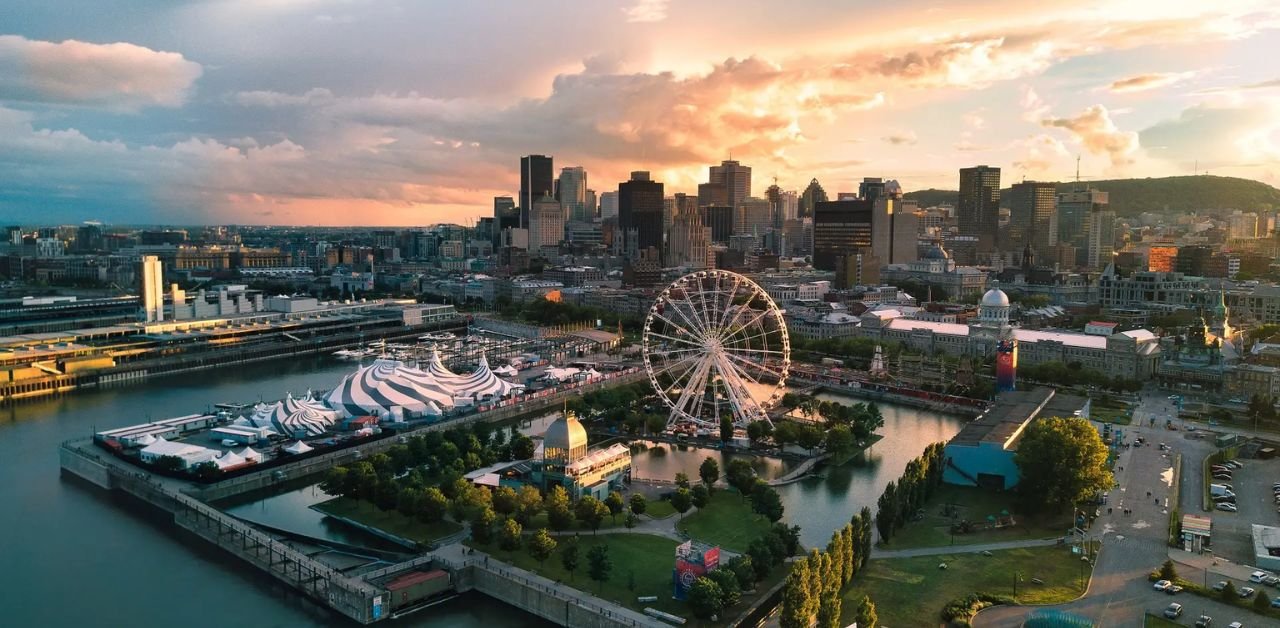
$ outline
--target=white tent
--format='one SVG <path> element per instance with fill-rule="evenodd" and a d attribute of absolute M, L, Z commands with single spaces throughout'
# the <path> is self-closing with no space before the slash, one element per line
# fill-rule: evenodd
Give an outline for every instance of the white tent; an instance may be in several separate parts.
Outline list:
<path fill-rule="evenodd" d="M 155 443 L 157 439 L 156 437 L 150 434 L 145 434 L 136 440 L 135 443 L 138 446 L 145 447 L 151 445 Z"/>
<path fill-rule="evenodd" d="M 262 454 L 250 447 L 246 447 L 245 449 L 238 453 L 238 455 L 248 462 L 253 462 L 257 463 L 262 462 L 264 458 Z"/>
<path fill-rule="evenodd" d="M 299 440 L 283 448 L 283 451 L 292 455 L 296 455 L 312 451 L 315 448 L 311 447 Z"/>
<path fill-rule="evenodd" d="M 246 463 L 246 460 L 232 451 L 228 451 L 221 456 L 214 459 L 214 463 L 218 466 L 219 469 L 225 469 L 242 465 Z"/>

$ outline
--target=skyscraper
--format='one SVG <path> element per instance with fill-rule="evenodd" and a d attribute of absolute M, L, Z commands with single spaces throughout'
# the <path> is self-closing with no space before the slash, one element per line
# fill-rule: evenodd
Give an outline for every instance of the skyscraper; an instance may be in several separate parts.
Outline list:
<path fill-rule="evenodd" d="M 842 201 L 820 201 L 814 204 L 814 247 L 813 266 L 819 270 L 837 271 L 842 257 L 860 252 L 870 253 L 873 245 L 873 205 L 865 200 L 846 200 Z"/>
<path fill-rule="evenodd" d="M 663 184 L 652 180 L 648 171 L 632 171 L 630 180 L 619 185 L 618 194 L 618 210 L 619 226 L 624 238 L 626 250 L 630 255 L 651 247 L 657 250 L 663 250 L 663 224 L 664 190 Z M 630 236 L 634 230 L 637 250 L 632 250 Z"/>
<path fill-rule="evenodd" d="M 563 211 L 559 202 L 549 195 L 545 195 L 534 201 L 530 214 L 529 241 L 529 252 L 536 253 L 543 247 L 557 247 L 564 238 L 564 229 L 565 221 Z"/>
<path fill-rule="evenodd" d="M 990 256 L 995 250 L 995 239 L 998 228 L 1000 197 L 1000 169 L 982 165 L 974 167 L 960 169 L 959 194 L 957 211 L 959 235 L 976 239 L 976 256 L 980 259 Z M 978 259 L 972 260 L 957 260 L 963 263 L 977 263 Z"/>
<path fill-rule="evenodd" d="M 600 193 L 600 216 L 602 220 L 613 218 L 617 219 L 618 213 L 618 193 L 614 191 Z"/>
<path fill-rule="evenodd" d="M 1009 226 L 1007 232 L 1009 242 L 1002 242 L 1000 246 L 1003 251 L 1021 252 L 1029 244 L 1034 252 L 1048 257 L 1051 247 L 1057 244 L 1057 224 L 1055 207 L 1056 195 L 1056 184 L 1050 182 L 1024 181 L 1012 184 L 1007 201 L 1011 212 Z"/>
<path fill-rule="evenodd" d="M 518 228 L 520 225 L 520 214 L 513 198 L 509 196 L 497 196 L 493 198 L 494 208 L 494 215 L 495 225 L 498 231 L 507 228 Z"/>
<path fill-rule="evenodd" d="M 528 228 L 529 224 L 529 214 L 534 201 L 545 195 L 550 195 L 554 193 L 553 159 L 549 156 L 539 155 L 529 155 L 521 158 L 521 185 L 519 195 L 519 200 L 521 227 Z"/>
<path fill-rule="evenodd" d="M 591 220 L 587 213 L 587 173 L 583 167 L 563 167 L 557 183 L 558 196 L 566 221 L 578 221 L 583 222 Z"/>
<path fill-rule="evenodd" d="M 1111 255 L 1114 250 L 1114 213 L 1108 209 L 1109 201 L 1107 193 L 1084 185 L 1068 191 L 1057 193 L 1058 239 L 1061 244 L 1075 248 L 1077 263 L 1092 269 L 1100 269 L 1111 262 Z"/>
<path fill-rule="evenodd" d="M 743 166 L 737 161 L 725 160 L 718 166 L 711 166 L 709 170 L 709 183 L 714 186 L 719 185 L 724 187 L 725 193 L 725 204 L 737 208 L 742 201 L 751 195 L 751 167 Z"/>
<path fill-rule="evenodd" d="M 773 226 L 771 206 L 768 200 L 752 197 L 748 197 L 741 200 L 736 209 L 735 227 L 734 233 L 738 235 L 749 235 L 759 237 L 763 237 Z"/>
<path fill-rule="evenodd" d="M 684 266 L 694 269 L 706 268 L 711 236 L 709 228 L 703 226 L 700 217 L 695 213 L 685 213 L 677 216 L 669 233 L 669 240 L 667 264 L 671 266 Z"/>
<path fill-rule="evenodd" d="M 918 217 L 914 210 L 907 209 L 903 201 L 889 194 L 879 194 L 875 201 L 865 200 L 860 201 L 870 203 L 872 208 L 872 251 L 879 262 L 883 264 L 897 264 L 917 261 Z"/>
<path fill-rule="evenodd" d="M 862 199 L 874 202 L 885 193 L 885 183 L 883 179 L 878 177 L 866 177 L 859 185 L 858 197 Z"/>
<path fill-rule="evenodd" d="M 163 271 L 162 263 L 158 256 L 144 255 L 141 261 L 141 291 L 142 303 L 143 307 L 142 318 L 145 323 L 160 322 L 164 320 Z"/>
<path fill-rule="evenodd" d="M 815 207 L 818 202 L 828 202 L 828 196 L 816 178 L 813 178 L 800 197 L 798 209 L 798 218 L 811 218 L 815 216 Z"/>
<path fill-rule="evenodd" d="M 734 225 L 734 209 L 726 205 L 713 205 L 704 206 L 700 208 L 702 224 L 711 230 L 711 238 L 713 242 L 722 243 L 728 242 L 733 233 Z"/>

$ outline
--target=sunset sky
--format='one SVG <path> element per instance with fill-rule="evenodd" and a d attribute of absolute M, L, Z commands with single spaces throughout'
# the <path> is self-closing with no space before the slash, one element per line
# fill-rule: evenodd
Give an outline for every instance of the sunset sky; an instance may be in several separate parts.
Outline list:
<path fill-rule="evenodd" d="M 100 0 L 6 0 L 0 12 L 0 219 L 7 223 L 79 222 L 423 225 L 490 215 L 493 195 L 516 195 L 521 154 L 553 154 L 556 167 L 583 165 L 596 192 L 614 189 L 630 170 L 648 169 L 673 192 L 694 192 L 708 166 L 730 156 L 753 167 L 757 195 L 774 177 L 786 188 L 799 189 L 816 176 L 829 193 L 852 191 L 863 176 L 897 178 L 905 189 L 956 188 L 957 168 L 981 163 L 1004 168 L 1004 181 L 1071 178 L 1079 154 L 1082 174 L 1090 178 L 1191 174 L 1195 169 L 1280 184 L 1280 3 L 1271 1 L 1035 2 L 663 0 L 590 1 L 162 0 L 105 3 Z"/>

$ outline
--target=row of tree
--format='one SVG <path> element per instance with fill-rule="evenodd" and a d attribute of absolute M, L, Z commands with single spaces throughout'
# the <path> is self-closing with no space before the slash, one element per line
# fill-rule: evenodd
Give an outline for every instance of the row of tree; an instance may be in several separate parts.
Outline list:
<path fill-rule="evenodd" d="M 811 550 L 810 555 L 794 562 L 783 588 L 780 617 L 781 628 L 804 628 L 815 624 L 819 628 L 838 628 L 843 625 L 840 620 L 842 609 L 842 591 L 865 565 L 870 556 L 872 537 L 870 508 L 863 508 L 861 512 L 853 516 L 850 523 L 834 533 L 825 551 Z M 868 597 L 862 596 L 854 613 L 858 626 L 874 627 L 876 622 L 875 606 Z"/>
<path fill-rule="evenodd" d="M 945 462 L 945 443 L 939 442 L 928 446 L 922 455 L 910 461 L 897 482 L 889 481 L 877 504 L 876 527 L 883 543 L 888 543 L 895 532 L 911 519 L 912 515 L 930 498 L 942 481 Z"/>
<path fill-rule="evenodd" d="M 832 429 L 843 428 L 859 442 L 868 438 L 884 425 L 883 414 L 875 402 L 845 404 L 821 400 L 809 395 L 799 395 L 788 393 L 783 395 L 781 402 L 784 406 L 796 409 L 809 418 L 816 416 L 821 417 L 828 427 L 827 439 L 830 441 Z"/>
<path fill-rule="evenodd" d="M 1066 363 L 1054 361 L 1019 367 L 1018 375 L 1022 379 L 1058 386 L 1090 386 L 1120 392 L 1135 392 L 1141 389 L 1143 384 L 1137 380 L 1111 377 L 1099 371 L 1085 367 L 1079 362 Z"/>

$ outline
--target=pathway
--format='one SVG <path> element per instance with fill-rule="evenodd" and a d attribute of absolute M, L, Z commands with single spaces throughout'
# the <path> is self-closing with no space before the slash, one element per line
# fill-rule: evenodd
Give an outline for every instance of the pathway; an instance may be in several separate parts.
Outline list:
<path fill-rule="evenodd" d="M 1025 548 L 1050 546 L 1058 544 L 1060 539 L 1056 537 L 1044 539 L 1027 539 L 1015 541 L 992 543 L 904 549 L 900 550 L 883 550 L 873 547 L 871 560 L 940 555 L 946 555 Z"/>
<path fill-rule="evenodd" d="M 780 486 L 799 481 L 805 478 L 813 467 L 829 458 L 830 454 L 824 454 L 817 456 L 808 458 L 794 469 L 793 469 L 781 477 L 766 481 L 769 486 Z"/>

